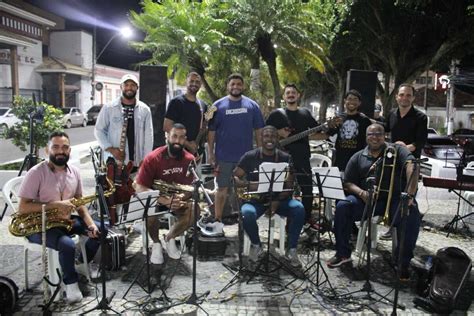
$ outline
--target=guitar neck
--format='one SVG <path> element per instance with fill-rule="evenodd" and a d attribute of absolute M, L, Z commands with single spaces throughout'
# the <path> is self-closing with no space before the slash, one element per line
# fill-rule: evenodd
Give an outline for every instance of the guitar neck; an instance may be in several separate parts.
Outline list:
<path fill-rule="evenodd" d="M 120 148 L 119 146 L 120 151 L 125 151 L 125 149 L 127 134 L 128 122 L 133 112 L 133 108 L 130 109 L 124 108 L 124 119 L 120 140 Z M 123 167 L 124 161 L 125 160 L 120 160 L 122 161 L 117 161 L 117 165 L 121 168 Z"/>
<path fill-rule="evenodd" d="M 327 127 L 327 123 L 325 123 L 320 125 L 296 134 L 279 141 L 280 146 L 284 147 L 285 146 L 289 144 L 299 140 L 310 135 L 321 131 Z"/>

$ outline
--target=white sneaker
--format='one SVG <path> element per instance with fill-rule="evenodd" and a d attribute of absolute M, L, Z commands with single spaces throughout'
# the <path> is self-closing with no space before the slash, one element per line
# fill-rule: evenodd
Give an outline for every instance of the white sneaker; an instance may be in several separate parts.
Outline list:
<path fill-rule="evenodd" d="M 83 296 L 78 286 L 78 285 L 77 281 L 76 283 L 65 285 L 66 289 L 66 297 L 68 304 L 72 304 L 78 302 L 80 302 L 83 298 Z"/>
<path fill-rule="evenodd" d="M 180 259 L 181 255 L 181 251 L 177 248 L 176 242 L 174 238 L 173 238 L 168 241 L 167 242 L 165 238 L 164 240 L 165 246 L 167 253 L 170 258 L 175 259 L 175 260 Z"/>
<path fill-rule="evenodd" d="M 220 222 L 216 221 L 215 222 L 206 224 L 205 229 L 201 229 L 202 234 L 209 236 L 214 236 L 221 235 L 225 232 L 223 232 L 224 224 Z"/>
<path fill-rule="evenodd" d="M 162 246 L 160 242 L 155 242 L 157 243 L 153 243 L 152 249 L 152 253 L 150 257 L 150 262 L 153 264 L 163 264 L 164 262 L 163 251 Z"/>

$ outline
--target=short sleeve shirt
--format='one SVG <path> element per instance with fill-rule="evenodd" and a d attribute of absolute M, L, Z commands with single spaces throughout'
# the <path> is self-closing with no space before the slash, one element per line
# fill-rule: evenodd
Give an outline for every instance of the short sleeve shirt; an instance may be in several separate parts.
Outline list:
<path fill-rule="evenodd" d="M 264 120 L 260 109 L 257 103 L 249 98 L 244 96 L 238 101 L 232 101 L 227 96 L 215 102 L 217 110 L 208 126 L 210 131 L 215 131 L 215 153 L 217 161 L 228 162 L 237 162 L 242 155 L 253 148 L 253 135 L 254 129 L 261 129 L 264 125 Z"/>
<path fill-rule="evenodd" d="M 78 169 L 72 165 L 63 170 L 52 170 L 46 161 L 45 161 L 38 164 L 29 170 L 24 179 L 20 188 L 19 196 L 23 198 L 34 200 L 38 202 L 47 203 L 55 201 L 64 200 L 82 196 L 82 183 Z"/>
<path fill-rule="evenodd" d="M 172 99 L 169 103 L 164 117 L 169 119 L 176 123 L 181 123 L 186 127 L 187 135 L 187 140 L 191 141 L 195 140 L 198 134 L 201 127 L 202 114 L 206 111 L 207 105 L 199 99 L 197 102 L 189 101 L 184 94 Z"/>
<path fill-rule="evenodd" d="M 154 180 L 161 180 L 170 183 L 184 184 L 187 185 L 191 184 L 193 180 L 192 174 L 187 176 L 188 166 L 195 157 L 184 149 L 184 154 L 181 159 L 177 159 L 168 155 L 167 146 L 163 146 L 156 149 L 146 156 L 139 170 L 136 180 L 137 183 L 146 187 L 152 188 Z"/>

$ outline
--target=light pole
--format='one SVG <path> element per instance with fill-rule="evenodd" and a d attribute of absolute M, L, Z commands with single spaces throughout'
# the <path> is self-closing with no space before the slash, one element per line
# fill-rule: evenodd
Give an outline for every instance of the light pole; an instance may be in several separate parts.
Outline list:
<path fill-rule="evenodd" d="M 109 40 L 98 54 L 96 56 L 96 49 L 97 51 L 96 42 L 96 28 L 94 25 L 94 31 L 93 38 L 94 36 L 93 47 L 93 56 L 94 56 L 92 64 L 92 71 L 91 86 L 92 84 L 91 96 L 92 106 L 94 105 L 95 87 L 95 75 L 96 65 L 99 59 L 102 55 L 106 49 L 111 43 L 113 40 L 119 36 L 121 36 L 124 38 L 130 38 L 132 35 L 132 31 L 129 27 L 125 27 L 121 28 L 119 32 L 115 33 Z"/>

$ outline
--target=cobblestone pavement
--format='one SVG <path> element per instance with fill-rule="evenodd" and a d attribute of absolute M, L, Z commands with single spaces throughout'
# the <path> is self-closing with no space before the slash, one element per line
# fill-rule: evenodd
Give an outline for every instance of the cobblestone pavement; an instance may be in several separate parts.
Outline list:
<path fill-rule="evenodd" d="M 342 299 L 341 294 L 361 289 L 364 284 L 364 269 L 348 267 L 340 269 L 328 269 L 324 263 L 334 254 L 334 247 L 328 234 L 322 235 L 320 257 L 321 267 L 318 272 L 316 244 L 313 236 L 301 235 L 298 252 L 307 276 L 306 280 L 296 279 L 282 269 L 270 273 L 266 276 L 258 274 L 247 284 L 250 275 L 243 270 L 241 281 L 223 291 L 219 292 L 234 276 L 232 268 L 238 268 L 238 250 L 237 225 L 224 227 L 228 241 L 224 258 L 197 262 L 196 291 L 198 295 L 209 292 L 197 311 L 197 315 L 205 315 L 204 311 L 212 315 L 327 315 L 353 313 L 359 315 L 390 314 L 393 307 L 376 294 L 370 295 L 375 298 L 369 301 L 365 291 Z M 124 294 L 136 275 L 140 273 L 139 280 L 146 286 L 147 276 L 146 269 L 140 272 L 140 268 L 144 263 L 141 234 L 133 230 L 129 235 L 126 248 L 126 263 L 121 270 L 107 273 L 107 295 L 116 292 L 110 307 L 124 315 L 156 314 L 163 305 L 163 292 L 174 303 L 185 301 L 192 292 L 192 257 L 187 251 L 180 260 L 173 260 L 166 257 L 164 266 L 151 266 L 151 283 L 159 284 L 149 296 L 139 285 L 134 285 L 124 299 Z M 471 234 L 453 234 L 448 238 L 441 229 L 456 213 L 457 197 L 445 190 L 421 187 L 418 196 L 421 211 L 427 213 L 424 217 L 424 227 L 419 236 L 415 257 L 419 259 L 434 254 L 442 247 L 455 246 L 472 256 L 474 248 Z M 13 279 L 20 289 L 20 297 L 17 307 L 16 315 L 41 315 L 41 309 L 37 306 L 42 304 L 42 269 L 39 252 L 31 252 L 29 261 L 30 291 L 25 291 L 23 260 L 23 250 L 25 239 L 13 237 L 7 231 L 8 216 L 0 225 L 0 274 Z M 390 299 L 394 298 L 394 273 L 390 265 L 391 242 L 379 240 L 373 255 L 370 280 L 376 292 Z M 85 298 L 80 304 L 68 306 L 63 302 L 53 304 L 52 309 L 56 315 L 75 315 L 95 306 L 102 295 L 100 279 L 96 278 L 89 284 L 85 278 L 81 278 L 80 286 Z M 406 308 L 398 311 L 400 315 L 429 314 L 412 303 L 416 294 L 416 278 L 413 274 L 412 280 L 400 290 L 399 302 Z M 460 314 L 474 314 L 474 308 L 471 303 L 474 296 L 474 279 L 472 271 L 469 281 L 460 295 L 456 312 Z M 90 162 L 82 162 L 81 169 L 86 194 L 92 192 L 94 187 L 93 171 Z M 164 312 L 163 315 L 180 314 L 192 314 L 196 307 L 188 305 L 181 305 Z M 261 237 L 266 241 L 268 221 L 263 217 L 259 220 Z M 384 233 L 385 228 L 379 225 L 378 234 Z M 334 300 L 330 284 L 338 297 Z M 100 311 L 95 311 L 90 315 L 99 315 Z M 357 257 L 353 255 L 355 267 Z M 275 245 L 278 239 L 277 231 Z"/>

